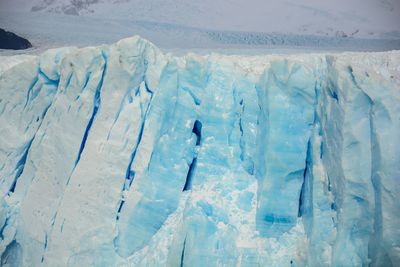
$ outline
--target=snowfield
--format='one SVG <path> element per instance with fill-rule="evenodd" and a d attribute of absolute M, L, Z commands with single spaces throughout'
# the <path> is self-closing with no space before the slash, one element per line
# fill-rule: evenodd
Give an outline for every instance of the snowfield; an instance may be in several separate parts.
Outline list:
<path fill-rule="evenodd" d="M 400 48 L 400 0 L 342 0 L 330 1 L 308 0 L 299 1 L 249 0 L 245 1 L 235 0 L 206 0 L 200 1 L 188 0 L 116 0 L 112 1 L 96 0 L 0 0 L 0 25 L 7 30 L 12 31 L 29 39 L 35 47 L 27 52 L 39 53 L 49 48 L 64 46 L 88 46 L 114 43 L 119 40 L 137 34 L 150 40 L 163 49 L 253 49 L 293 49 L 298 50 L 339 51 L 386 51 Z M 0 52 L 9 55 L 11 52 Z"/>
<path fill-rule="evenodd" d="M 151 43 L 136 36 L 110 45 L 83 48 L 69 47 L 49 50 L 39 56 L 0 57 L 0 241 L 1 265 L 9 266 L 397 266 L 400 262 L 400 182 L 400 148 L 397 144 L 400 131 L 400 52 L 358 53 L 315 53 L 276 55 L 225 55 L 214 53 L 201 55 L 193 53 L 177 56 L 164 53 Z"/>

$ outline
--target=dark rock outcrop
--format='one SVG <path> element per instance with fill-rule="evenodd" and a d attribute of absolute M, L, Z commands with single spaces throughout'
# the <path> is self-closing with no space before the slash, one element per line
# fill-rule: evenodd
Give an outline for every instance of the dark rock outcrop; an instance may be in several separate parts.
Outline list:
<path fill-rule="evenodd" d="M 6 30 L 0 28 L 0 49 L 11 49 L 15 50 L 26 49 L 32 47 L 31 43 L 26 39 L 19 36 L 11 32 L 5 31 Z"/>

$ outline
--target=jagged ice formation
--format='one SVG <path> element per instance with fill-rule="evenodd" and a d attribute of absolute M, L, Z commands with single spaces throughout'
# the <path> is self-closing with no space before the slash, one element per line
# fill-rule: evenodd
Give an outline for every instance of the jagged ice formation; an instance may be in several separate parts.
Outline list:
<path fill-rule="evenodd" d="M 110 46 L 79 49 L 65 48 L 51 50 L 37 57 L 0 57 L 0 238 L 1 264 L 11 266 L 376 266 L 397 266 L 400 262 L 400 150 L 400 52 L 246 56 L 211 55 L 203 56 L 191 54 L 181 57 L 164 54 L 147 41 L 134 36 Z"/>

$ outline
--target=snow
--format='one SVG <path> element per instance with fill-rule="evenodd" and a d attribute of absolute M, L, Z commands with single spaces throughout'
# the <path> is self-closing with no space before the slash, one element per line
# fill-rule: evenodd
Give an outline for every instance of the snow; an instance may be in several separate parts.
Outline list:
<path fill-rule="evenodd" d="M 106 1 L 36 0 L 0 0 L 0 24 L 5 28 L 29 39 L 34 46 L 30 51 L 42 52 L 49 48 L 64 46 L 88 46 L 114 43 L 119 40 L 137 34 L 150 40 L 163 49 L 179 48 L 184 49 L 202 48 L 206 49 L 227 48 L 286 48 L 351 51 L 384 51 L 400 48 L 400 2 L 396 0 L 349 0 L 325 1 L 311 0 L 295 1 L 251 0 L 247 1 L 233 0 L 205 0 L 201 1 L 173 0 L 164 1 L 146 0 Z"/>
<path fill-rule="evenodd" d="M 66 47 L 47 51 L 39 56 L 0 57 L 0 187 L 2 195 L 0 209 L 1 265 L 20 266 L 354 266 L 390 266 L 400 262 L 399 203 L 400 151 L 396 143 L 400 132 L 400 52 L 261 55 L 186 54 L 179 57 L 164 53 L 148 41 L 135 36 L 111 45 L 83 48 Z"/>
<path fill-rule="evenodd" d="M 333 35 L 340 34 L 355 35 L 365 37 L 382 34 L 383 32 L 398 31 L 400 5 L 398 1 L 392 0 L 379 1 L 375 0 L 327 1 L 310 0 L 296 1 L 250 0 L 245 2 L 237 0 L 209 0 L 197 1 L 175 0 L 158 1 L 150 0 L 129 0 L 123 1 L 85 0 L 81 1 L 61 0 L 49 1 L 37 0 L 33 1 L 19 0 L 3 1 L 4 7 L 13 10 L 17 9 L 27 11 L 34 11 L 42 13 L 71 14 L 86 16 L 106 18 L 114 18 L 123 17 L 127 19 L 141 20 L 181 25 L 191 27 L 229 31 L 264 32 L 278 32 L 297 33 L 301 31 L 306 34 Z"/>
<path fill-rule="evenodd" d="M 0 74 L 11 68 L 16 65 L 22 62 L 27 61 L 30 59 L 34 59 L 35 57 L 36 56 L 26 55 L 16 55 L 14 56 L 0 56 L 0 61 L 2 62 L 0 66 Z"/>

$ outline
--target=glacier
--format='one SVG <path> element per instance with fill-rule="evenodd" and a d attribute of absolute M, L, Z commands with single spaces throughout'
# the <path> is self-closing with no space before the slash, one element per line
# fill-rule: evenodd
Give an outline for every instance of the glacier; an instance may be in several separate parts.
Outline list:
<path fill-rule="evenodd" d="M 263 55 L 199 55 L 191 53 L 181 56 L 164 53 L 148 41 L 136 36 L 108 46 L 80 48 L 70 47 L 49 50 L 39 56 L 0 57 L 0 241 L 1 265 L 8 266 L 397 266 L 400 262 L 400 149 L 397 143 L 400 135 L 400 52 Z"/>

